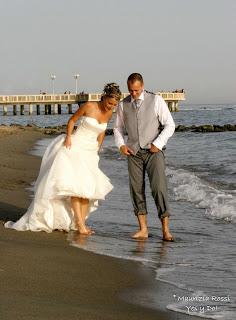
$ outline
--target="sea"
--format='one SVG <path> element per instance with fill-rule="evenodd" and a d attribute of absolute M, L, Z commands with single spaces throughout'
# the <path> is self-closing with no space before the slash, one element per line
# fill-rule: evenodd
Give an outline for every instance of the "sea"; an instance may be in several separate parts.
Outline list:
<path fill-rule="evenodd" d="M 236 140 L 236 132 L 231 131 L 203 133 L 189 132 L 176 132 L 169 140 L 165 151 L 166 171 L 171 211 L 170 228 L 176 240 L 175 242 L 162 242 L 161 226 L 149 187 L 148 177 L 146 178 L 148 215 L 148 221 L 150 236 L 146 241 L 133 240 L 131 236 L 137 229 L 137 222 L 133 212 L 130 199 L 126 157 L 120 155 L 115 145 L 113 136 L 107 136 L 100 152 L 100 167 L 111 180 L 114 188 L 105 201 L 101 201 L 98 210 L 89 217 L 88 223 L 97 232 L 91 237 L 77 237 L 72 233 L 67 236 L 70 245 L 100 254 L 130 260 L 138 261 L 154 271 L 155 279 L 169 286 L 169 290 L 160 294 L 158 290 L 151 293 L 150 297 L 140 298 L 140 302 L 151 307 L 166 310 L 197 316 L 206 319 L 220 319 L 231 320 L 236 319 Z M 187 126 L 209 124 L 236 124 L 236 104 L 206 105 L 202 104 L 196 105 L 185 104 L 180 106 L 180 111 L 172 114 L 176 125 L 183 125 Z M 21 125 L 34 124 L 44 127 L 66 124 L 69 117 L 65 109 L 62 115 L 34 115 L 16 116 L 0 116 L 0 124 L 8 124 L 16 123 Z M 41 156 L 53 137 L 47 139 L 39 140 L 31 152 Z M 113 128 L 113 119 L 107 128 Z"/>

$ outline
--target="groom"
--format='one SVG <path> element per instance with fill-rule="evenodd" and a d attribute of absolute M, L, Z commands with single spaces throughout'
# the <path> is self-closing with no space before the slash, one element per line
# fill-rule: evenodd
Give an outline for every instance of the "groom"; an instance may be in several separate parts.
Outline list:
<path fill-rule="evenodd" d="M 166 144 L 168 140 L 173 134 L 175 130 L 175 124 L 168 108 L 162 97 L 144 90 L 144 82 L 141 74 L 137 73 L 133 73 L 128 77 L 127 84 L 130 95 L 123 99 L 120 103 L 117 110 L 117 115 L 114 129 L 114 133 L 116 144 L 122 154 L 128 156 L 128 166 L 130 189 L 130 193 L 135 214 L 138 220 L 140 230 L 132 236 L 136 239 L 144 239 L 148 238 L 147 216 L 145 189 L 145 172 L 147 172 L 149 179 L 152 193 L 162 225 L 163 241 L 170 241 L 174 240 L 169 230 L 169 222 L 170 210 L 168 201 L 166 177 L 165 174 L 165 162 L 163 148 Z M 124 130 L 126 130 L 128 135 L 127 144 L 124 140 Z M 161 125 L 164 127 L 162 131 L 160 129 Z"/>

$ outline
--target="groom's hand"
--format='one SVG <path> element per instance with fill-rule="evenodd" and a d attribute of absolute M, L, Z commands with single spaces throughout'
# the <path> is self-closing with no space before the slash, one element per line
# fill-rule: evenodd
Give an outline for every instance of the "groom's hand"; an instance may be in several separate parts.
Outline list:
<path fill-rule="evenodd" d="M 161 150 L 159 149 L 158 149 L 155 145 L 151 144 L 150 152 L 155 153 L 159 152 Z"/>
<path fill-rule="evenodd" d="M 120 153 L 124 155 L 130 155 L 135 153 L 131 150 L 133 149 L 131 149 L 127 146 L 126 145 L 122 145 L 120 148 Z"/>

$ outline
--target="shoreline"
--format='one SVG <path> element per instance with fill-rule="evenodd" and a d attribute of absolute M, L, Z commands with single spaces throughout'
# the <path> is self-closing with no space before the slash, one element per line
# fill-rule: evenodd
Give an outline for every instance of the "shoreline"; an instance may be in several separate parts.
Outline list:
<path fill-rule="evenodd" d="M 154 272 L 140 263 L 101 255 L 70 246 L 66 238 L 66 234 L 62 232 L 54 232 L 49 234 L 42 232 L 21 232 L 5 229 L 1 223 L 0 230 L 0 249 L 1 254 L 0 275 L 1 279 L 0 300 L 0 316 L 2 320 L 21 319 L 74 319 L 82 318 L 87 319 L 163 319 L 190 319 L 187 315 L 170 311 L 161 311 L 140 305 L 139 297 L 150 291 L 154 292 L 164 286 L 158 281 L 154 280 Z M 0 172 L 1 176 L 0 187 L 0 220 L 5 221 L 11 219 L 16 220 L 25 212 L 30 202 L 29 193 L 26 189 L 36 179 L 41 161 L 39 157 L 29 154 L 29 151 L 37 141 L 48 136 L 30 127 L 21 128 L 13 127 L 0 130 L 0 141 L 1 145 L 0 158 Z M 197 319 L 194 315 L 191 319 Z"/>

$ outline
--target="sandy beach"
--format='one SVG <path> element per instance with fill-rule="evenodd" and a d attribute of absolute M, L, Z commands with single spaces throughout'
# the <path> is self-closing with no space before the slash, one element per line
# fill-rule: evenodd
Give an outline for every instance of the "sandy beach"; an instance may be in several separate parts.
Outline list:
<path fill-rule="evenodd" d="M 0 231 L 0 283 L 0 320 L 35 319 L 148 319 L 189 319 L 189 316 L 168 311 L 164 312 L 143 307 L 139 305 L 138 294 L 135 300 L 135 293 L 142 292 L 143 297 L 148 289 L 159 290 L 160 283 L 155 280 L 151 270 L 145 268 L 139 263 L 99 255 L 70 246 L 67 240 L 67 234 L 62 232 L 45 233 L 21 232 L 5 229 L 1 222 Z M 41 159 L 28 153 L 37 140 L 45 137 L 44 132 L 30 128 L 11 127 L 1 126 L 0 131 L 0 177 L 0 218 L 2 222 L 9 220 L 16 220 L 24 213 L 30 202 L 30 194 L 27 189 L 37 176 Z M 136 303 L 130 303 L 126 297 L 130 296 Z"/>

